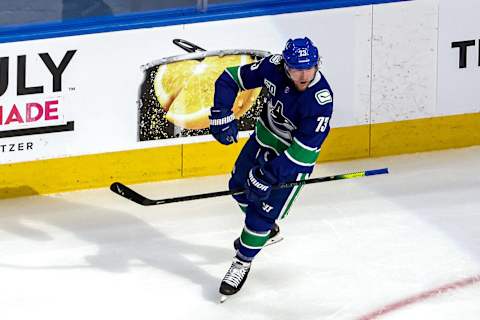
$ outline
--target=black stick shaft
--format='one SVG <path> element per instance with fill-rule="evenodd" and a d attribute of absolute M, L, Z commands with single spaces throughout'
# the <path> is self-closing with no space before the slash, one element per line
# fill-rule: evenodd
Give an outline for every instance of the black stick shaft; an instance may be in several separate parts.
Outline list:
<path fill-rule="evenodd" d="M 114 182 L 110 187 L 111 191 L 117 194 L 141 205 L 148 206 L 165 204 L 169 203 L 189 201 L 193 200 L 210 198 L 228 195 L 241 194 L 245 192 L 245 189 L 234 190 L 230 190 L 215 192 L 192 195 L 161 199 L 157 200 L 150 199 L 136 192 L 123 184 L 119 182 Z M 273 186 L 272 189 L 279 189 L 292 187 L 302 185 L 325 182 L 344 179 L 348 179 L 381 174 L 388 174 L 388 168 L 384 168 L 382 169 L 370 170 L 359 172 L 350 173 L 324 177 L 310 179 L 299 181 L 295 181 Z"/>

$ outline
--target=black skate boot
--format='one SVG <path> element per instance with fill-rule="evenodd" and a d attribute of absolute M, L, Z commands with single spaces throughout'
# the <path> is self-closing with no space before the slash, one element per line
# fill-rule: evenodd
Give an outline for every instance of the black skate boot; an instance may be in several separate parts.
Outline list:
<path fill-rule="evenodd" d="M 274 224 L 269 235 L 269 237 L 267 241 L 264 246 L 267 246 L 278 242 L 284 239 L 283 238 L 279 233 L 280 233 L 280 229 L 277 223 L 274 223 Z M 237 251 L 240 245 L 240 238 L 237 238 L 234 242 L 234 247 Z"/>
<path fill-rule="evenodd" d="M 232 264 L 226 274 L 222 281 L 220 286 L 219 291 L 221 295 L 220 302 L 223 303 L 228 297 L 237 293 L 241 289 L 247 278 L 250 269 L 251 263 L 242 261 L 235 257 L 234 258 Z"/>

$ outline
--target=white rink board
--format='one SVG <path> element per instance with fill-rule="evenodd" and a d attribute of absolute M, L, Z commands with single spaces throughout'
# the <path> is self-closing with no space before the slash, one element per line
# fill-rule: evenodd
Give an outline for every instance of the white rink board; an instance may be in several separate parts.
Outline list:
<path fill-rule="evenodd" d="M 420 0 L 422 1 L 403 2 L 379 5 L 373 7 L 372 83 L 372 96 L 371 117 L 372 123 L 379 123 L 431 117 L 436 115 L 437 37 L 438 11 L 437 0 Z"/>
<path fill-rule="evenodd" d="M 61 97 L 65 101 L 61 108 L 67 114 L 62 118 L 65 122 L 74 120 L 74 131 L 33 135 L 0 139 L 2 145 L 32 143 L 33 149 L 0 153 L 0 164 L 117 151 L 212 140 L 210 136 L 143 142 L 138 142 L 137 116 L 137 104 L 139 88 L 144 76 L 140 65 L 162 58 L 186 53 L 171 42 L 176 38 L 185 39 L 209 50 L 222 49 L 254 49 L 279 53 L 288 37 L 309 36 L 317 43 L 324 63 L 321 67 L 332 86 L 336 99 L 335 117 L 332 123 L 333 127 L 369 124 L 369 96 L 371 15 L 371 6 L 357 7 L 258 17 L 155 28 L 134 30 L 4 44 L 0 45 L 1 57 L 9 57 L 9 86 L 5 94 L 0 97 L 0 105 L 12 105 L 24 100 L 41 101 L 53 95 Z M 38 55 L 48 52 L 57 67 L 68 49 L 77 51 L 62 74 L 62 91 L 52 92 L 52 76 Z M 26 87 L 43 85 L 45 93 L 19 96 L 16 91 L 17 56 L 26 55 Z M 19 129 L 3 125 L 0 131 Z M 21 124 L 28 129 L 35 123 Z"/>
<path fill-rule="evenodd" d="M 480 22 L 479 18 L 480 4 L 479 0 L 466 0 L 458 1 L 440 0 L 440 17 L 439 40 L 438 101 L 437 114 L 441 115 L 445 115 L 465 113 L 476 113 L 480 112 L 480 92 L 479 88 L 480 80 Z M 452 48 L 452 44 L 456 42 L 473 41 L 474 45 L 470 46 L 466 46 L 466 59 L 464 68 L 460 68 L 460 50 L 458 47 Z"/>
<path fill-rule="evenodd" d="M 9 87 L 0 98 L 0 106 L 24 108 L 26 103 L 44 103 L 48 100 L 59 99 L 58 118 L 51 120 L 50 124 L 62 125 L 74 121 L 74 131 L 7 138 L 0 138 L 0 164 L 182 144 L 212 141 L 210 136 L 190 137 L 144 142 L 138 142 L 137 107 L 139 88 L 144 76 L 141 65 L 165 57 L 186 53 L 171 42 L 176 38 L 188 40 L 208 50 L 235 49 L 251 49 L 280 52 L 286 39 L 293 37 L 310 36 L 318 45 L 322 59 L 321 69 L 327 76 L 335 94 L 335 108 L 332 124 L 334 128 L 479 112 L 480 48 L 479 24 L 476 13 L 480 8 L 478 1 L 419 0 L 385 4 L 218 21 L 163 27 L 21 42 L 0 44 L 0 59 L 9 57 Z M 61 75 L 61 91 L 53 92 L 53 77 L 38 54 L 47 52 L 57 67 L 68 50 L 75 50 L 75 54 Z M 26 66 L 25 87 L 43 86 L 44 93 L 17 96 L 17 56 L 25 56 Z M 468 47 L 467 67 L 459 68 L 460 49 L 452 47 L 452 42 L 474 40 L 474 45 Z M 7 130 L 3 120 L 0 132 Z M 32 148 L 18 148 L 20 144 L 24 146 L 30 144 Z M 6 152 L 13 145 L 15 150 Z M 21 124 L 27 127 L 34 124 Z"/>
<path fill-rule="evenodd" d="M 480 42 L 478 13 L 480 9 L 480 2 L 473 0 L 419 0 L 417 1 L 393 3 L 373 6 L 372 89 L 372 100 L 371 115 L 372 123 L 378 123 L 480 112 L 480 92 L 477 87 L 480 80 Z M 468 46 L 466 68 L 459 68 L 460 48 L 452 48 L 452 42 L 475 40 L 475 45 Z"/>

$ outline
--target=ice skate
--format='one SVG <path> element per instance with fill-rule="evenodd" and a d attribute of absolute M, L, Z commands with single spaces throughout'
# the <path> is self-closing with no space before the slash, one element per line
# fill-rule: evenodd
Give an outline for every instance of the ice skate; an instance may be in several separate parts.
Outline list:
<path fill-rule="evenodd" d="M 230 267 L 222 281 L 219 291 L 221 295 L 220 300 L 221 304 L 225 301 L 231 296 L 237 293 L 241 289 L 247 278 L 250 269 L 251 263 L 242 261 L 235 257 Z"/>
<path fill-rule="evenodd" d="M 274 244 L 284 239 L 283 238 L 279 233 L 280 233 L 280 229 L 278 225 L 278 224 L 275 223 L 270 232 L 269 237 L 267 241 L 264 246 L 264 247 L 267 246 Z M 234 247 L 237 251 L 240 245 L 240 238 L 237 238 L 234 242 Z"/>

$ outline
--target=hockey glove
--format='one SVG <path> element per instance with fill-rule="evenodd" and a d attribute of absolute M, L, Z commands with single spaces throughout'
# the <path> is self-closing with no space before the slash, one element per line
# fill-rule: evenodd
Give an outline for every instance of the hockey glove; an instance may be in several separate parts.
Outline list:
<path fill-rule="evenodd" d="M 247 199 L 251 202 L 259 202 L 267 199 L 270 195 L 273 183 L 274 185 L 277 179 L 271 174 L 258 166 L 251 169 L 248 174 L 247 180 L 245 184 L 246 192 L 245 192 Z"/>
<path fill-rule="evenodd" d="M 211 108 L 210 125 L 210 131 L 214 138 L 221 143 L 225 145 L 228 145 L 234 142 L 238 142 L 237 138 L 238 134 L 238 130 L 237 123 L 235 119 L 234 115 L 231 110 L 227 110 L 215 109 Z"/>

